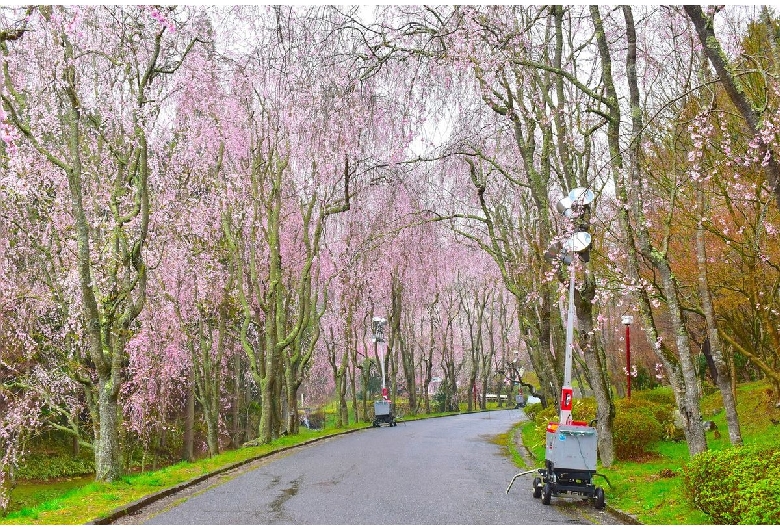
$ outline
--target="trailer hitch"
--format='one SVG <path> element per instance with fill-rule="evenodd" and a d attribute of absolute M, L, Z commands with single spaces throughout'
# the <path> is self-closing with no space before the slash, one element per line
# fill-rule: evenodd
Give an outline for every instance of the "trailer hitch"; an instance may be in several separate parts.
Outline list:
<path fill-rule="evenodd" d="M 534 470 L 530 470 L 522 472 L 514 476 L 511 481 L 507 489 L 506 490 L 506 494 L 508 494 L 515 480 L 521 476 L 531 473 L 534 473 L 539 471 L 535 469 Z"/>

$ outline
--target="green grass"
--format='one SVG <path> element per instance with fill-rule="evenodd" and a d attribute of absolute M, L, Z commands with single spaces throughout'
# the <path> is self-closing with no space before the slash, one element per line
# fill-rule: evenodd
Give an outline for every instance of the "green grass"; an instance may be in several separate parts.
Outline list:
<path fill-rule="evenodd" d="M 525 460 L 518 450 L 517 439 L 518 435 L 526 423 L 518 423 L 507 433 L 500 434 L 495 436 L 492 441 L 496 444 L 502 447 L 503 451 L 513 462 L 518 468 L 526 468 Z"/>

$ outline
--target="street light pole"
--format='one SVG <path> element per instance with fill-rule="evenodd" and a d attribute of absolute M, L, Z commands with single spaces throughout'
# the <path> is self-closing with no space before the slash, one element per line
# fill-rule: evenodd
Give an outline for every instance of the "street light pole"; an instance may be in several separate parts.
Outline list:
<path fill-rule="evenodd" d="M 625 326 L 626 357 L 627 390 L 627 399 L 630 399 L 631 395 L 631 371 L 630 348 L 630 326 L 633 321 L 633 317 L 630 315 L 626 315 L 622 317 L 622 322 Z"/>

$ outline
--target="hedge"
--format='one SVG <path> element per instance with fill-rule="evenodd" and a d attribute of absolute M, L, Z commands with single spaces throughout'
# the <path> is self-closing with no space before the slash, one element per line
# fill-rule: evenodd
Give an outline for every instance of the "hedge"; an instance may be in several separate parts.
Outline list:
<path fill-rule="evenodd" d="M 692 458 L 685 468 L 684 483 L 687 496 L 695 506 L 710 516 L 715 524 L 779 524 L 780 517 L 780 446 L 750 446 L 734 447 L 716 452 L 704 452 Z"/>

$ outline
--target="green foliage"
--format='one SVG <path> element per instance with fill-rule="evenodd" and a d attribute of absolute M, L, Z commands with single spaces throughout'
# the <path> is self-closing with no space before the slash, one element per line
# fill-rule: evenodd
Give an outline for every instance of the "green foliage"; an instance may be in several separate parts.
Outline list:
<path fill-rule="evenodd" d="M 441 413 L 447 411 L 447 401 L 448 397 L 446 392 L 441 389 L 434 394 L 433 398 L 434 408 L 437 412 Z"/>
<path fill-rule="evenodd" d="M 667 405 L 671 407 L 675 406 L 675 396 L 670 386 L 657 386 L 650 389 L 635 392 L 633 397 L 639 399 L 652 402 L 661 405 Z"/>
<path fill-rule="evenodd" d="M 644 365 L 639 365 L 637 369 L 637 375 L 633 379 L 632 388 L 638 391 L 641 390 L 652 389 L 659 386 L 657 379 L 652 375 L 649 372 Z"/>
<path fill-rule="evenodd" d="M 527 415 L 529 419 L 534 420 L 537 414 L 543 410 L 543 407 L 541 403 L 533 403 L 524 407 L 524 411 L 526 415 Z"/>
<path fill-rule="evenodd" d="M 695 456 L 685 468 L 684 485 L 687 496 L 695 506 L 711 517 L 716 524 L 773 524 L 780 521 L 780 503 L 777 496 L 780 491 L 780 476 L 776 473 L 780 466 L 780 446 L 743 446 L 729 448 L 716 452 L 709 451 Z"/>
<path fill-rule="evenodd" d="M 57 454 L 55 455 L 37 455 L 33 458 L 28 458 L 26 462 L 17 470 L 17 478 L 27 480 L 49 480 L 58 478 L 78 476 L 94 473 L 94 459 L 92 455 L 83 455 L 78 457 L 74 457 L 66 455 Z"/>
<path fill-rule="evenodd" d="M 572 406 L 572 416 L 574 420 L 589 422 L 595 419 L 597 415 L 597 404 L 594 398 L 583 398 L 579 399 L 575 399 Z"/>
<path fill-rule="evenodd" d="M 559 412 L 555 406 L 556 405 L 549 405 L 535 413 L 533 419 L 534 423 L 539 431 L 543 434 L 545 431 L 549 422 L 557 422 L 559 418 Z"/>
<path fill-rule="evenodd" d="M 627 399 L 619 400 L 616 404 L 617 413 L 625 412 L 641 416 L 652 416 L 661 425 L 661 439 L 680 441 L 684 438 L 684 432 L 679 428 L 675 426 L 675 415 L 676 405 L 673 393 L 669 387 L 657 387 L 655 389 L 639 392 L 629 400 Z"/>
<path fill-rule="evenodd" d="M 616 458 L 623 460 L 637 460 L 647 455 L 650 446 L 662 439 L 664 431 L 660 423 L 653 415 L 653 409 L 642 407 L 632 407 L 621 411 L 619 408 L 613 423 L 613 441 Z"/>

